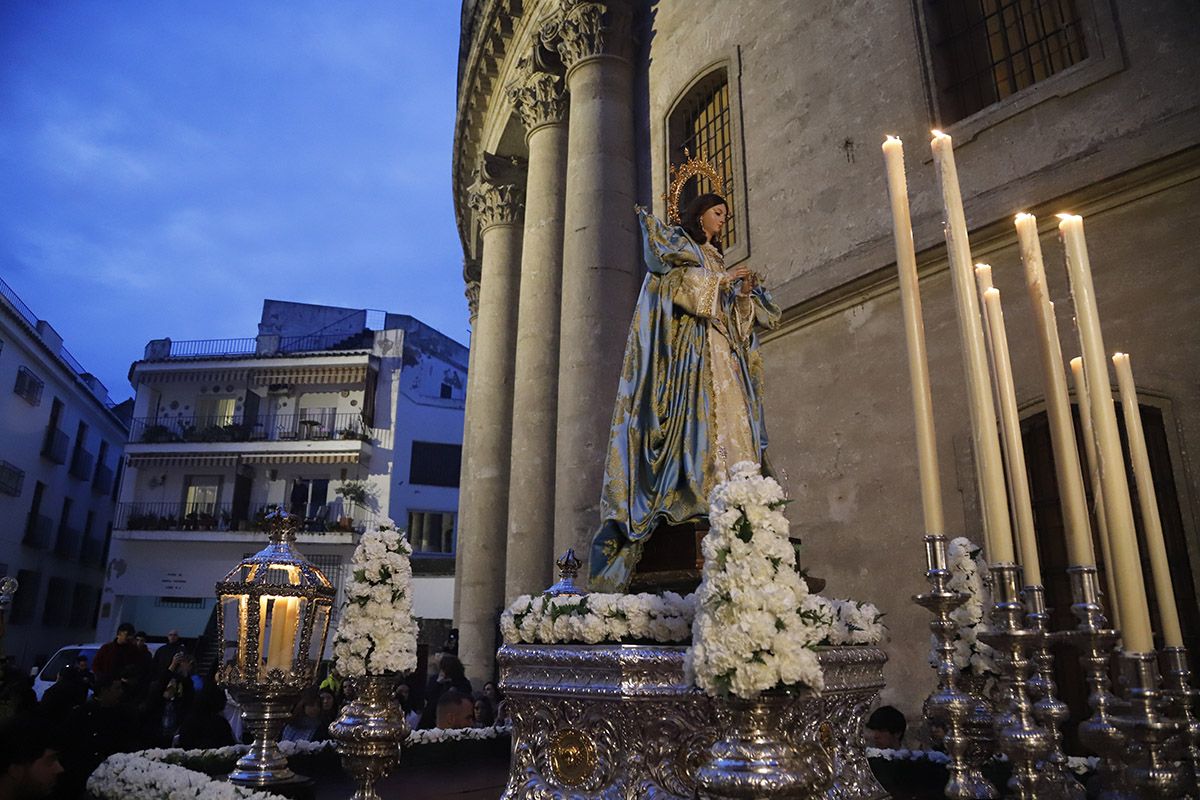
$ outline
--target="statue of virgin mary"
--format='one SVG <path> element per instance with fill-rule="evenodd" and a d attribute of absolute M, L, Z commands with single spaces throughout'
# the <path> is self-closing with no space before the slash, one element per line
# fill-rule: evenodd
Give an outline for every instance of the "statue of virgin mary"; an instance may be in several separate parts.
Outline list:
<path fill-rule="evenodd" d="M 700 194 L 685 207 L 678 226 L 669 226 L 639 207 L 647 269 L 628 337 L 612 423 L 601 501 L 602 524 L 592 543 L 589 591 L 622 592 L 627 589 L 645 543 L 657 527 L 699 521 L 707 516 L 709 492 L 741 461 L 762 464 L 767 444 L 762 401 L 762 366 L 754 327 L 775 327 L 781 313 L 748 267 L 725 268 L 720 234 L 728 218 L 728 205 L 718 193 Z"/>

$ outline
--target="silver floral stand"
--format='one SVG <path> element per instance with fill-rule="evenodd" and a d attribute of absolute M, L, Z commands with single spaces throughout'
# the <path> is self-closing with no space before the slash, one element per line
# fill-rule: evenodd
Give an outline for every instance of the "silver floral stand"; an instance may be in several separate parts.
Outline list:
<path fill-rule="evenodd" d="M 507 800 L 563 798 L 574 800 L 641 798 L 694 798 L 697 791 L 696 777 L 718 735 L 718 725 L 712 701 L 689 685 L 682 670 L 686 646 L 626 645 L 506 645 L 498 652 L 502 689 L 508 698 L 513 725 L 513 750 L 508 783 L 503 796 Z M 884 650 L 869 646 L 819 648 L 827 688 L 820 694 L 802 694 L 792 699 L 785 716 L 789 723 L 780 733 L 797 749 L 826 758 L 834 780 L 823 796 L 828 800 L 876 800 L 889 796 L 874 778 L 866 758 L 862 734 L 864 716 L 883 686 Z"/>

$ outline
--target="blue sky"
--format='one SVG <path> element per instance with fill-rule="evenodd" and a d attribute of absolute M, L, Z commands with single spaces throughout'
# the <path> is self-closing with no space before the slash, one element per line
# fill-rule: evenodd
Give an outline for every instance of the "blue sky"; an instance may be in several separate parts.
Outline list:
<path fill-rule="evenodd" d="M 4 0 L 0 16 L 0 273 L 39 317 L 49 320 L 81 363 L 104 381 L 115 401 L 128 397 L 127 368 L 152 338 L 198 339 L 254 336 L 264 297 L 410 313 L 466 344 L 468 322 L 449 186 L 460 4 L 454 0 L 284 1 L 247 3 L 230 0 L 90 0 L 86 2 Z"/>

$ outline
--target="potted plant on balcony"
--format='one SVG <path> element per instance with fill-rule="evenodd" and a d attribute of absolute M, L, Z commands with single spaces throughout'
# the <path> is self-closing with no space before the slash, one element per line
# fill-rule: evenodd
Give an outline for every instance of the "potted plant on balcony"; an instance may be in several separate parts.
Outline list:
<path fill-rule="evenodd" d="M 368 508 L 373 492 L 371 485 L 367 481 L 359 480 L 348 480 L 336 489 L 335 493 L 340 496 L 350 505 L 351 511 L 350 516 L 352 517 L 354 508 Z M 339 527 L 342 527 L 342 520 L 339 520 Z"/>

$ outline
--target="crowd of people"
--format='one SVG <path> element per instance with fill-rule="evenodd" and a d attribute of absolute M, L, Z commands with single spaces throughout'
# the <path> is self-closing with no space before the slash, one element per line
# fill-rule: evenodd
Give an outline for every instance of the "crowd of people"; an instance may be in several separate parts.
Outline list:
<path fill-rule="evenodd" d="M 113 640 L 103 645 L 89 662 L 85 654 L 61 668 L 56 681 L 37 700 L 30 678 L 8 675 L 10 700 L 0 722 L 0 799 L 46 797 L 74 800 L 83 796 L 87 778 L 108 755 L 156 747 L 215 748 L 246 742 L 237 701 L 209 677 L 198 674 L 195 656 L 175 630 L 168 631 L 165 642 L 152 651 L 145 633 L 124 622 Z M 490 727 L 507 722 L 507 707 L 494 682 L 487 682 L 481 691 L 474 691 L 456 654 L 444 651 L 435 656 L 436 671 L 427 677 L 415 674 L 398 685 L 395 701 L 413 729 Z M 281 734 L 280 740 L 321 741 L 329 737 L 329 727 L 354 689 L 331 673 L 303 692 Z"/>

